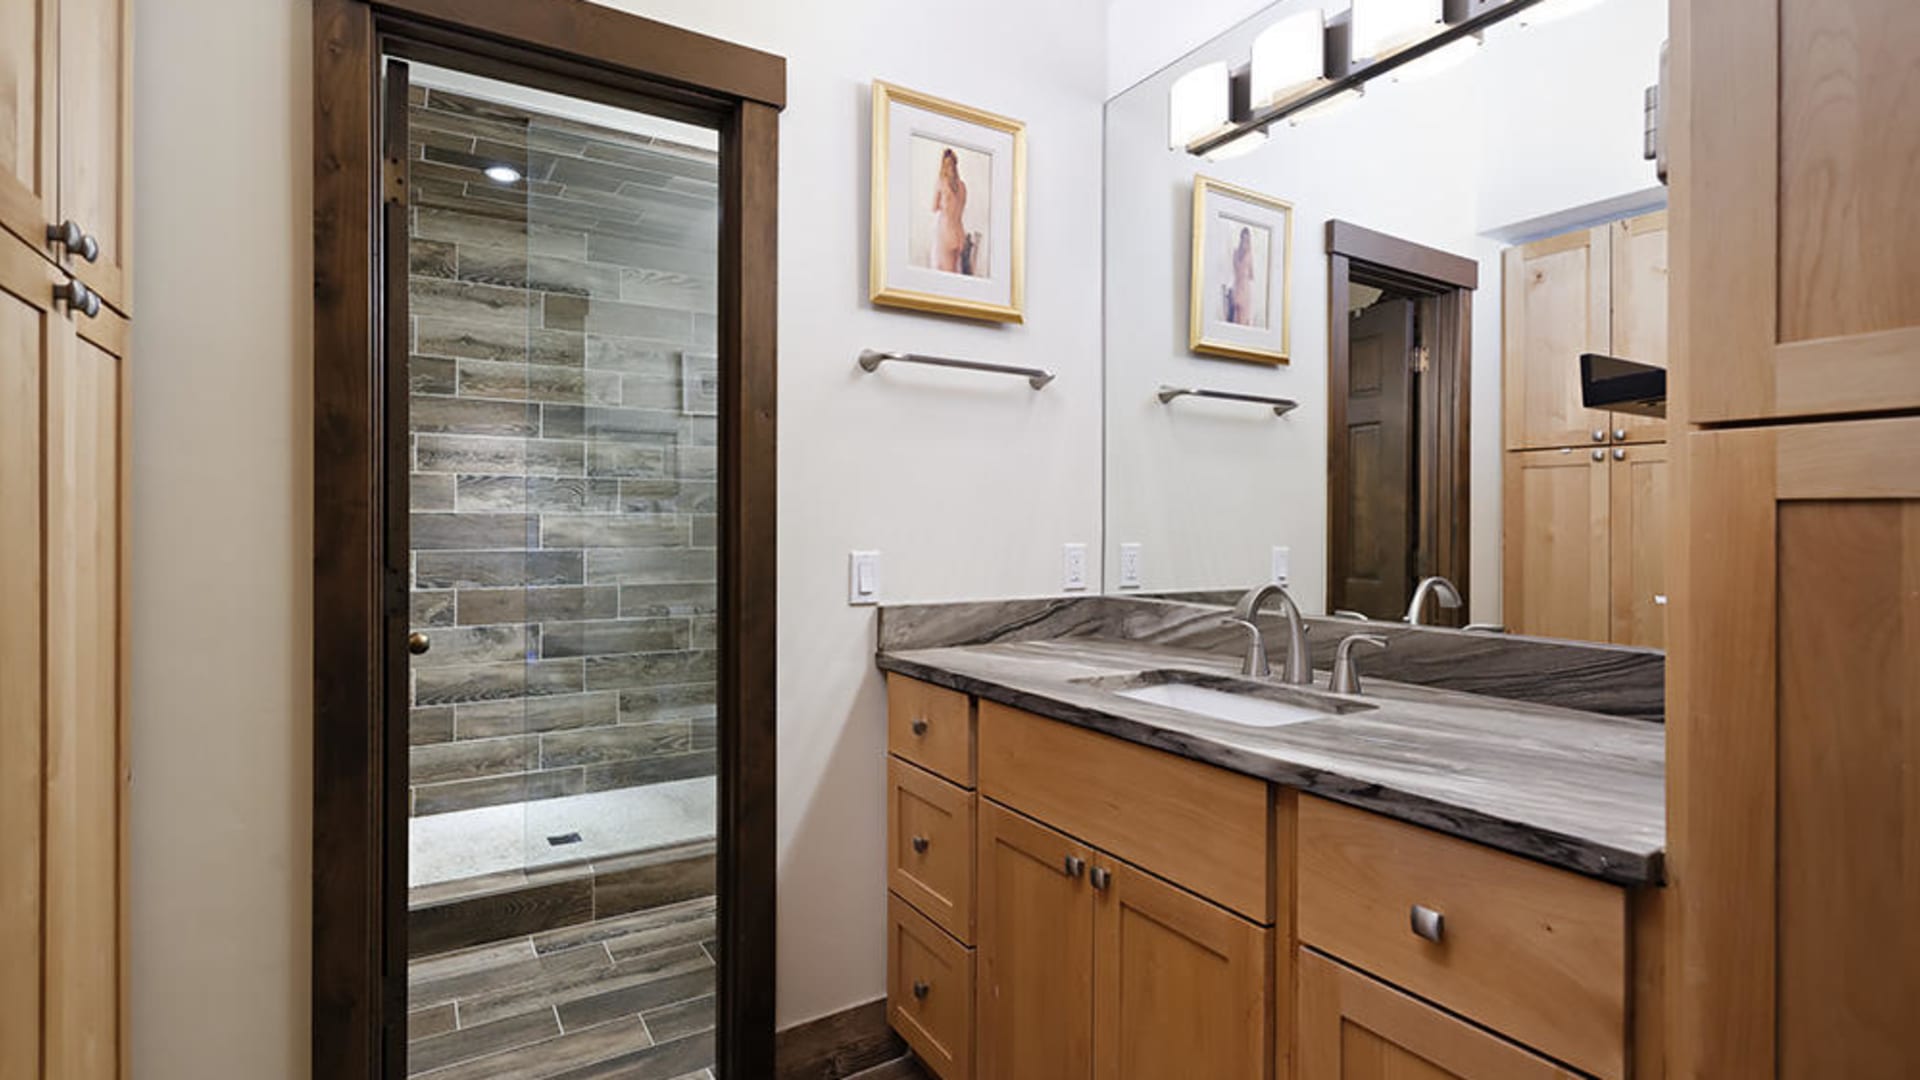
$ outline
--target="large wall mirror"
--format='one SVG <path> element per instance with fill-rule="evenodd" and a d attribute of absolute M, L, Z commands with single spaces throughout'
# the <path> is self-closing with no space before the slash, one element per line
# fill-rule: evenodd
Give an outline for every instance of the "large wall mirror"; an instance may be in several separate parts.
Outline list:
<path fill-rule="evenodd" d="M 1105 150 L 1105 589 L 1111 593 L 1222 593 L 1281 578 L 1306 612 L 1404 619 L 1422 581 L 1438 575 L 1457 585 L 1461 602 L 1434 585 L 1423 592 L 1422 622 L 1662 648 L 1665 431 L 1655 403 L 1588 408 L 1582 396 L 1581 357 L 1666 366 L 1666 189 L 1648 155 L 1647 89 L 1659 80 L 1667 0 L 1524 3 L 1450 46 L 1357 81 L 1362 87 L 1205 155 L 1169 131 L 1195 72 L 1234 70 L 1244 116 L 1246 70 L 1261 32 L 1302 17 L 1350 53 L 1341 71 L 1365 76 L 1367 39 L 1336 0 L 1281 0 L 1108 103 Z M 1503 4 L 1446 4 L 1453 23 Z M 1444 20 L 1399 39 L 1447 33 Z"/>

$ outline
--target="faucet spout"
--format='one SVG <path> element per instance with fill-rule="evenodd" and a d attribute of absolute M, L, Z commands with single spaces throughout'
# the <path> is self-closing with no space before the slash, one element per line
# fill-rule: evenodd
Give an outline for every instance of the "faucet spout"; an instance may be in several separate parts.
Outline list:
<path fill-rule="evenodd" d="M 1428 596 L 1433 594 L 1444 609 L 1458 609 L 1462 604 L 1462 599 L 1456 586 L 1444 576 L 1431 576 L 1422 580 L 1415 589 L 1408 607 L 1404 621 L 1411 625 L 1423 625 L 1421 621 Z"/>
<path fill-rule="evenodd" d="M 1242 597 L 1235 609 L 1235 618 L 1252 624 L 1263 605 L 1269 600 L 1277 596 L 1281 602 L 1282 612 L 1287 621 L 1288 651 L 1282 674 L 1282 682 L 1295 685 L 1312 685 L 1311 656 L 1306 642 L 1307 629 L 1298 607 L 1282 585 L 1269 583 L 1252 589 Z"/>

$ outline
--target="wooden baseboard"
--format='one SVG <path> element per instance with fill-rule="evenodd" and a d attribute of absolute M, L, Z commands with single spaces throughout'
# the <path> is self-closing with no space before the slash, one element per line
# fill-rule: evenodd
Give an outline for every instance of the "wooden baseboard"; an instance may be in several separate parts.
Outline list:
<path fill-rule="evenodd" d="M 780 1031 L 776 1036 L 776 1080 L 842 1080 L 865 1070 L 894 1061 L 906 1054 L 905 1043 L 887 1026 L 885 998 L 878 999 Z"/>

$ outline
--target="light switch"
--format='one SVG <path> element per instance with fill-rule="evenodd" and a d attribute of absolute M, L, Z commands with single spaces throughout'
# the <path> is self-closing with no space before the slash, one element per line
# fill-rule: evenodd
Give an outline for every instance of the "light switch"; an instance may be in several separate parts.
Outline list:
<path fill-rule="evenodd" d="M 881 588 L 880 571 L 880 551 L 851 551 L 849 563 L 849 604 L 854 605 L 869 605 L 878 603 Z"/>
<path fill-rule="evenodd" d="M 1271 580 L 1275 583 L 1285 586 L 1289 583 L 1290 555 L 1290 548 L 1286 546 L 1273 546 L 1271 550 Z"/>
<path fill-rule="evenodd" d="M 1122 543 L 1119 549 L 1119 589 L 1140 589 L 1142 582 L 1141 573 L 1142 547 L 1140 543 Z"/>
<path fill-rule="evenodd" d="M 1062 589 L 1069 591 L 1081 591 L 1087 589 L 1087 545 L 1083 543 L 1068 543 L 1063 546 L 1063 570 Z"/>

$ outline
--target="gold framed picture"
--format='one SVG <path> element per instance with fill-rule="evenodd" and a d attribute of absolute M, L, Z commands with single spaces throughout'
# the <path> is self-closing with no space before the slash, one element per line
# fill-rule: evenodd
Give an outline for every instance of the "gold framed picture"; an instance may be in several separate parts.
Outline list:
<path fill-rule="evenodd" d="M 1273 364 L 1288 363 L 1290 353 L 1292 205 L 1286 201 L 1199 175 L 1194 180 L 1189 346 L 1193 352 Z"/>
<path fill-rule="evenodd" d="M 1025 124 L 876 80 L 872 86 L 873 125 L 871 216 L 870 299 L 876 304 L 996 321 L 1024 321 Z"/>

